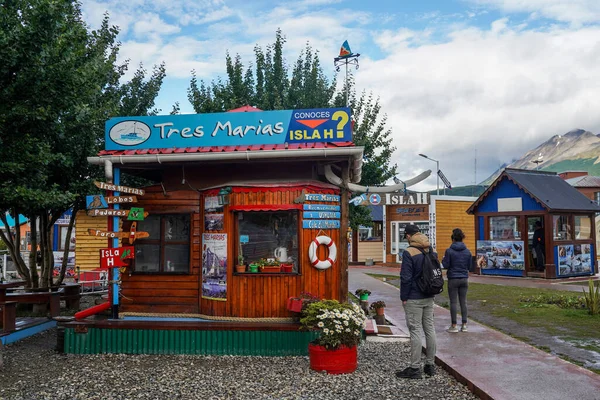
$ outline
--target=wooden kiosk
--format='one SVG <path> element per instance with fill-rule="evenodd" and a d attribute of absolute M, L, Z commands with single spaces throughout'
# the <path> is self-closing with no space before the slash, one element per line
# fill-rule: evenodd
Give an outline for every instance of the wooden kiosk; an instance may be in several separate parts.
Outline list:
<path fill-rule="evenodd" d="M 145 189 L 134 205 L 149 215 L 137 224 L 137 231 L 149 232 L 149 237 L 137 239 L 133 244 L 135 256 L 124 272 L 112 268 L 111 320 L 88 319 L 66 324 L 65 347 L 66 352 L 101 352 L 286 355 L 307 353 L 307 343 L 314 337 L 312 333 L 300 332 L 286 306 L 288 298 L 307 292 L 325 299 L 346 300 L 348 287 L 348 257 L 346 236 L 349 198 L 347 189 L 326 182 L 323 169 L 328 166 L 346 183 L 360 181 L 363 149 L 353 145 L 349 108 L 266 112 L 246 106 L 249 112 L 141 117 L 114 118 L 106 122 L 106 150 L 89 159 L 90 163 L 103 166 L 107 182 L 119 186 L 122 172 L 144 177 L 158 183 Z M 108 219 L 110 227 L 120 227 L 125 233 L 131 229 L 131 221 L 116 217 Z M 107 247 L 131 246 L 126 239 L 112 239 Z"/>
<path fill-rule="evenodd" d="M 527 277 L 559 278 L 579 276 L 593 276 L 597 271 L 595 213 L 600 212 L 600 207 L 559 177 L 557 173 L 506 168 L 501 174 L 467 211 L 475 216 L 475 229 L 477 240 L 477 272 L 482 274 Z M 543 271 L 536 270 L 533 249 L 533 242 L 536 222 L 540 223 L 544 246 L 543 257 Z"/>

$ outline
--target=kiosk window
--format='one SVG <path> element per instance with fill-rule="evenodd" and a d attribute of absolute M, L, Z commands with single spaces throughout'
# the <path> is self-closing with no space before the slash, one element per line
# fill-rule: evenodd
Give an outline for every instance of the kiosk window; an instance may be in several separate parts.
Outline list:
<path fill-rule="evenodd" d="M 281 267 L 280 272 L 299 272 L 298 253 L 298 213 L 295 209 L 290 211 L 270 211 L 266 212 L 256 211 L 245 211 L 236 213 L 237 227 L 237 235 L 236 242 L 238 246 L 238 254 L 237 259 L 241 256 L 245 265 L 249 265 L 254 263 L 274 267 L 286 264 L 287 268 L 292 264 L 291 271 Z"/>
<path fill-rule="evenodd" d="M 575 224 L 574 222 L 575 234 L 575 239 L 578 240 L 590 239 L 592 237 L 591 230 L 591 220 L 589 216 L 574 216 Z"/>
<path fill-rule="evenodd" d="M 509 240 L 520 239 L 520 232 L 518 229 L 518 217 L 514 216 L 500 216 L 496 217 L 489 217 L 490 235 L 489 240 Z"/>
<path fill-rule="evenodd" d="M 572 240 L 572 232 L 571 227 L 569 221 L 569 217 L 566 215 L 553 215 L 553 239 L 557 241 L 566 240 Z"/>
<path fill-rule="evenodd" d="M 188 273 L 190 260 L 190 214 L 166 214 L 164 215 L 151 215 L 144 220 L 138 222 L 137 231 L 148 232 L 150 236 L 144 239 L 138 239 L 134 242 L 135 250 L 135 264 L 134 271 L 144 273 Z"/>
<path fill-rule="evenodd" d="M 369 227 L 365 226 L 359 226 L 359 241 L 364 242 L 362 241 L 375 242 L 382 242 L 382 222 L 373 222 L 373 225 Z"/>

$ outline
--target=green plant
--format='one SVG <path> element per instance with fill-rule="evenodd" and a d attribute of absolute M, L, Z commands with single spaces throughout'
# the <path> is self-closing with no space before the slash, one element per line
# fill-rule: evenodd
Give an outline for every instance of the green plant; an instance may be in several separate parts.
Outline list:
<path fill-rule="evenodd" d="M 542 293 L 544 294 L 538 294 L 526 296 L 519 296 L 518 302 L 523 303 L 522 307 L 527 308 L 536 307 L 534 308 L 545 307 L 549 305 L 554 305 L 564 309 L 582 309 L 586 307 L 584 298 L 572 295 Z"/>
<path fill-rule="evenodd" d="M 310 330 L 317 330 L 321 332 L 319 336 L 313 343 L 317 345 L 323 346 L 328 349 L 336 349 L 342 346 L 351 347 L 355 346 L 360 342 L 365 323 L 366 316 L 360 307 L 354 304 L 340 303 L 335 300 L 322 300 L 309 304 L 303 312 L 303 316 L 300 321 L 303 326 Z"/>
<path fill-rule="evenodd" d="M 244 259 L 243 255 L 239 255 L 238 258 L 238 265 L 244 265 Z"/>
<path fill-rule="evenodd" d="M 356 296 L 361 297 L 359 296 L 365 295 L 369 295 L 372 293 L 368 290 L 363 288 L 360 288 L 355 291 Z"/>
<path fill-rule="evenodd" d="M 595 285 L 593 280 L 590 277 L 588 284 L 589 291 L 587 294 L 584 288 L 583 290 L 585 301 L 586 306 L 588 309 L 589 314 L 594 315 L 600 313 L 600 285 Z"/>
<path fill-rule="evenodd" d="M 386 307 L 386 303 L 384 301 L 380 300 L 378 301 L 376 301 L 370 304 L 369 309 L 374 311 L 381 308 L 385 308 Z"/>

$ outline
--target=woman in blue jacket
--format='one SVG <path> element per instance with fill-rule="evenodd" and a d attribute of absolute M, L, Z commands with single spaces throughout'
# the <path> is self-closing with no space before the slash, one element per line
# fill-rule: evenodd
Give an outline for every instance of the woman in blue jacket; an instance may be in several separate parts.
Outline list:
<path fill-rule="evenodd" d="M 457 325 L 457 303 L 460 303 L 462 323 L 460 331 L 467 332 L 467 318 L 468 314 L 466 301 L 468 286 L 468 281 L 469 267 L 472 261 L 472 255 L 463 242 L 465 236 L 461 229 L 457 228 L 452 231 L 452 244 L 450 248 L 446 250 L 442 263 L 447 270 L 448 291 L 450 301 L 451 325 L 447 331 L 451 333 L 455 333 L 459 332 Z"/>

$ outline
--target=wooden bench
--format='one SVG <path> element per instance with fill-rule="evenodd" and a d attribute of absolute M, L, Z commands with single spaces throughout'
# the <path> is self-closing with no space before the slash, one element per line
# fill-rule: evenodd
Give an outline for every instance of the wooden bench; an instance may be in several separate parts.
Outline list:
<path fill-rule="evenodd" d="M 8 333 L 16 330 L 16 307 L 17 301 L 6 301 L 4 302 L 0 302 L 1 317 L 2 325 L 2 329 L 0 332 L 4 332 Z"/>
<path fill-rule="evenodd" d="M 17 303 L 30 304 L 49 304 L 50 316 L 53 317 L 60 315 L 60 298 L 63 291 L 64 290 L 60 289 L 58 291 L 50 292 L 40 292 L 6 293 L 6 301 L 13 301 Z"/>

